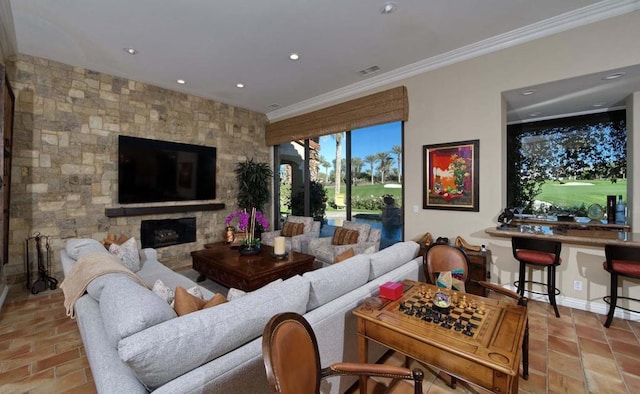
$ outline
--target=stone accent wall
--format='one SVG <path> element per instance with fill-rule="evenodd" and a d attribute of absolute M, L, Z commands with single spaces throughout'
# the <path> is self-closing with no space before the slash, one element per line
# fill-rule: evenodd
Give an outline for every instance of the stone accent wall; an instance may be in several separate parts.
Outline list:
<path fill-rule="evenodd" d="M 236 208 L 237 184 L 233 170 L 237 162 L 252 158 L 265 162 L 270 161 L 270 149 L 265 144 L 265 128 L 267 120 L 265 115 L 218 102 L 36 57 L 21 55 L 8 61 L 8 73 L 16 98 L 11 195 L 10 248 L 10 263 L 5 267 L 8 280 L 12 282 L 23 280 L 24 272 L 23 251 L 25 239 L 36 231 L 51 236 L 55 277 L 62 279 L 59 252 L 67 238 L 88 237 L 101 240 L 109 233 L 133 235 L 139 241 L 141 220 L 195 216 L 197 221 L 197 242 L 167 247 L 158 249 L 159 259 L 170 268 L 191 265 L 190 251 L 201 249 L 204 243 L 222 240 L 225 217 Z M 220 211 L 134 217 L 106 218 L 104 208 L 117 207 L 117 138 L 119 134 L 217 147 L 216 201 L 226 204 L 226 209 Z M 176 203 L 146 204 L 148 205 L 171 205 Z"/>

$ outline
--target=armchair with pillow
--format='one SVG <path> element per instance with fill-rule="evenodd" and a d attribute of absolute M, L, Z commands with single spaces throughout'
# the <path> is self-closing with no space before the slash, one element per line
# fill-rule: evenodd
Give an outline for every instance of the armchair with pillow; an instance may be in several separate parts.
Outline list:
<path fill-rule="evenodd" d="M 326 237 L 309 240 L 308 253 L 315 256 L 317 260 L 319 260 L 326 264 L 333 264 L 342 260 L 344 256 L 354 254 L 368 254 L 377 252 L 380 247 L 381 233 L 380 229 L 371 228 L 368 224 L 357 223 L 350 221 L 344 221 L 343 226 L 336 228 L 332 237 Z"/>
<path fill-rule="evenodd" d="M 275 237 L 280 236 L 285 236 L 285 251 L 294 251 L 304 253 L 308 253 L 307 245 L 309 240 L 319 238 L 321 222 L 315 221 L 310 217 L 296 216 L 290 215 L 287 218 L 281 230 L 261 233 L 261 243 L 268 245 L 273 246 Z"/>

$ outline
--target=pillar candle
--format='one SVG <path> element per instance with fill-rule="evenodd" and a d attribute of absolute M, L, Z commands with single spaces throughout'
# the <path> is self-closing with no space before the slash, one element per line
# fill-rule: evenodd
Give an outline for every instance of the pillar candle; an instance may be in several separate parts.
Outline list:
<path fill-rule="evenodd" d="M 285 237 L 281 236 L 279 236 L 274 238 L 274 254 L 278 255 L 282 255 L 285 254 Z"/>

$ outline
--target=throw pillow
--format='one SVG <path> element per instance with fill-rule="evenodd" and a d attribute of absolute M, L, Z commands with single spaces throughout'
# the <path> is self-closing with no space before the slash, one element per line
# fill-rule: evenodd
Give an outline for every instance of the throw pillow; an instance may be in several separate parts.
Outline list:
<path fill-rule="evenodd" d="M 109 252 L 119 257 L 125 267 L 129 269 L 134 272 L 138 272 L 141 268 L 139 251 L 137 245 L 136 241 L 133 236 L 121 245 L 116 244 L 114 243 L 109 246 Z"/>
<path fill-rule="evenodd" d="M 355 230 L 350 230 L 340 227 L 336 227 L 332 240 L 332 245 L 345 245 L 356 244 L 358 241 L 359 232 Z"/>
<path fill-rule="evenodd" d="M 281 235 L 285 237 L 290 237 L 302 234 L 304 233 L 304 223 L 298 223 L 288 222 L 289 221 L 285 222 L 283 228 L 281 232 Z"/>
<path fill-rule="evenodd" d="M 439 287 L 444 288 L 450 289 L 462 292 L 465 292 L 464 277 L 463 278 L 464 273 L 462 269 L 458 269 L 451 271 L 445 271 L 437 273 L 436 285 Z"/>
<path fill-rule="evenodd" d="M 228 301 L 222 294 L 215 294 L 208 302 L 188 292 L 182 286 L 177 286 L 175 292 L 175 299 L 174 308 L 178 316 L 182 316 L 189 313 L 219 305 Z"/>
<path fill-rule="evenodd" d="M 351 257 L 355 256 L 355 253 L 353 248 L 349 248 L 344 252 L 340 254 L 335 257 L 335 262 L 333 263 L 339 263 Z"/>
<path fill-rule="evenodd" d="M 152 291 L 159 296 L 169 304 L 171 305 L 174 302 L 175 294 L 174 290 L 167 286 L 161 281 L 161 280 L 157 279 L 153 286 Z"/>
<path fill-rule="evenodd" d="M 245 291 L 238 289 L 234 288 L 230 288 L 227 295 L 227 299 L 230 301 L 245 296 L 247 293 Z"/>

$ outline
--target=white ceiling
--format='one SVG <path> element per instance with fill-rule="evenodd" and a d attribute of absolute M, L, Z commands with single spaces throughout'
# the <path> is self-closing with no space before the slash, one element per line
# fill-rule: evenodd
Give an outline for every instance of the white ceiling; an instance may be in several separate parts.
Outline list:
<path fill-rule="evenodd" d="M 380 11 L 385 1 L 379 0 L 151 0 L 10 0 L 18 52 L 45 58 L 212 99 L 264 113 L 274 120 L 299 111 L 317 107 L 364 90 L 488 52 L 638 9 L 640 0 L 396 0 L 397 10 L 384 16 Z M 522 103 L 517 91 L 507 95 L 515 119 L 523 114 L 516 111 L 516 105 L 531 107 L 531 102 Z M 550 100 L 569 93 L 556 90 L 548 97 L 540 93 L 546 86 L 539 86 L 537 95 L 528 96 L 529 102 L 536 96 Z M 374 66 L 381 68 L 378 73 L 363 77 L 359 71 Z M 295 62 L 288 59 L 290 52 L 300 53 L 301 59 Z M 122 49 L 133 47 L 140 53 L 131 56 Z M 573 83 L 563 89 L 585 89 Z M 640 75 L 636 69 L 629 69 L 628 74 Z M 177 79 L 187 80 L 185 85 L 176 84 Z M 570 113 L 583 111 L 568 107 Z M 236 87 L 237 82 L 246 85 L 241 89 Z M 535 111 L 543 112 L 538 103 Z"/>

